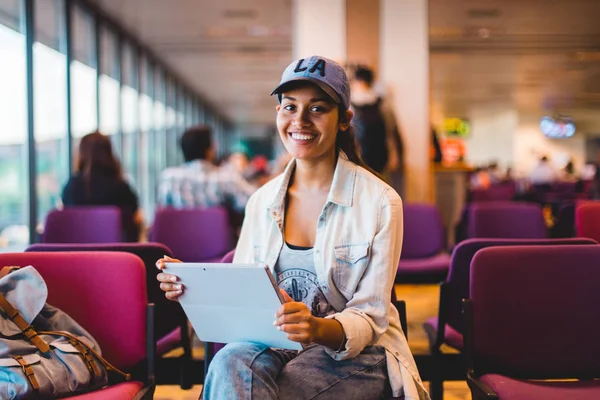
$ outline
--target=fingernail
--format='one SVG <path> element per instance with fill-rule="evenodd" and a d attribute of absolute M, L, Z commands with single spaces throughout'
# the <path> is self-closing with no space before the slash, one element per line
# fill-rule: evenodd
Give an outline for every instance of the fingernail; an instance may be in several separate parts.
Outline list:
<path fill-rule="evenodd" d="M 177 295 L 181 295 L 182 294 L 182 290 L 178 290 L 175 292 Z"/>
<path fill-rule="evenodd" d="M 175 276 L 171 276 L 170 279 L 171 282 L 176 282 L 176 277 Z"/>
<path fill-rule="evenodd" d="M 275 328 L 279 331 L 281 331 L 281 327 L 279 326 L 278 326 Z"/>
<path fill-rule="evenodd" d="M 277 321 L 273 321 L 273 326 L 277 326 Z"/>

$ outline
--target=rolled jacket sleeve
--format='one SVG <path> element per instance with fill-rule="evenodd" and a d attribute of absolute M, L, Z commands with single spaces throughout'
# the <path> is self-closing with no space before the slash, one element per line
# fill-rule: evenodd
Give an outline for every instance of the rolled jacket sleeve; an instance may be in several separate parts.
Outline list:
<path fill-rule="evenodd" d="M 326 317 L 333 318 L 340 322 L 343 328 L 347 339 L 345 348 L 338 352 L 330 349 L 325 349 L 331 357 L 337 360 L 342 360 L 352 358 L 358 355 L 366 346 L 375 344 L 388 328 L 389 321 L 388 317 L 391 304 L 391 291 L 393 286 L 401 251 L 403 235 L 402 202 L 400 198 L 392 189 L 387 189 L 382 196 L 378 218 L 380 228 L 373 239 L 371 257 L 368 265 L 357 289 L 343 311 Z"/>

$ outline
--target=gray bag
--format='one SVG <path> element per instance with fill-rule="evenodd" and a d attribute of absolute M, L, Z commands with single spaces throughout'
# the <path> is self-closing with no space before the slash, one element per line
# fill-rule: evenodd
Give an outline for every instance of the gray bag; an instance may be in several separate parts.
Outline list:
<path fill-rule="evenodd" d="M 62 311 L 45 303 L 47 296 L 47 287 L 42 277 L 32 266 L 22 268 L 6 267 L 0 271 L 0 399 L 56 398 L 77 394 L 101 388 L 108 384 L 108 371 L 115 371 L 127 380 L 131 377 L 117 369 L 101 357 L 99 345 L 92 336 L 68 315 Z"/>

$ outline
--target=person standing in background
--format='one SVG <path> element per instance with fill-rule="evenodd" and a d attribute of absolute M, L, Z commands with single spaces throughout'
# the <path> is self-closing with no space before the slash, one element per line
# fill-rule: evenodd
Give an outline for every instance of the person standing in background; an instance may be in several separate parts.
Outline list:
<path fill-rule="evenodd" d="M 351 92 L 351 108 L 354 113 L 353 125 L 356 129 L 356 134 L 362 158 L 369 167 L 380 174 L 397 172 L 403 173 L 403 164 L 402 159 L 403 145 L 394 113 L 384 100 L 374 89 L 374 71 L 367 66 L 358 66 L 353 69 L 350 80 Z M 402 188 L 395 188 L 398 192 L 402 192 Z"/>
<path fill-rule="evenodd" d="M 142 216 L 138 206 L 138 198 L 124 178 L 120 164 L 113 153 L 110 138 L 96 131 L 83 137 L 80 142 L 76 167 L 76 172 L 69 180 L 63 189 L 62 201 L 65 206 L 106 205 L 114 205 L 121 208 L 123 233 L 123 240 L 129 242 L 135 242 L 139 240 L 139 235 L 142 224 Z"/>

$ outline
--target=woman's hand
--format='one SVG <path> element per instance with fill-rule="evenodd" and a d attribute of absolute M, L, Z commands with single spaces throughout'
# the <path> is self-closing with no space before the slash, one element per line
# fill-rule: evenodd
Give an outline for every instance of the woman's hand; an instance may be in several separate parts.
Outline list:
<path fill-rule="evenodd" d="M 311 313 L 307 306 L 302 302 L 295 302 L 284 289 L 279 289 L 284 298 L 285 303 L 278 310 L 276 314 L 276 318 L 273 324 L 280 330 L 286 333 L 289 340 L 305 344 L 316 343 L 326 346 L 336 351 L 341 350 L 345 341 L 345 335 L 342 325 L 337 320 L 315 317 Z"/>
<path fill-rule="evenodd" d="M 157 279 L 160 283 L 160 289 L 164 291 L 166 298 L 170 300 L 177 301 L 178 297 L 183 293 L 183 284 L 177 283 L 178 277 L 174 275 L 165 273 L 160 273 L 157 275 Z M 156 266 L 160 271 L 164 270 L 166 266 L 165 263 L 169 262 L 174 263 L 181 263 L 182 261 L 168 257 L 169 256 L 165 256 L 156 262 Z"/>
<path fill-rule="evenodd" d="M 315 317 L 313 317 L 307 306 L 301 302 L 296 302 L 289 296 L 285 290 L 280 289 L 286 303 L 277 310 L 276 317 L 274 324 L 278 329 L 286 333 L 289 340 L 306 344 L 314 342 L 317 335 L 318 324 Z"/>

